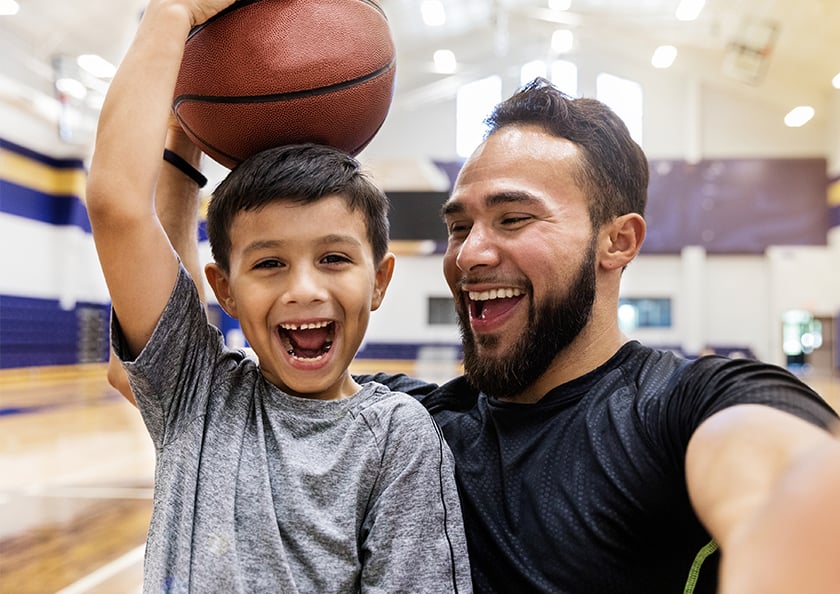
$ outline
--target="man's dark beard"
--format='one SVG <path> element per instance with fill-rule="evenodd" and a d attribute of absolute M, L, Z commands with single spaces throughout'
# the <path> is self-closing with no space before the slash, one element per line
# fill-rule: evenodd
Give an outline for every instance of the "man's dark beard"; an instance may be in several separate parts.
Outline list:
<path fill-rule="evenodd" d="M 583 262 L 565 297 L 551 295 L 538 307 L 534 304 L 532 286 L 527 287 L 531 302 L 529 307 L 528 324 L 516 343 L 504 357 L 492 358 L 478 353 L 476 340 L 471 331 L 466 307 L 458 307 L 459 324 L 463 343 L 465 375 L 470 383 L 489 397 L 506 398 L 517 395 L 534 382 L 546 371 L 557 355 L 575 339 L 588 322 L 595 298 L 595 242 L 593 238 Z M 496 347 L 500 339 L 496 336 L 480 337 L 482 345 L 491 348 Z"/>

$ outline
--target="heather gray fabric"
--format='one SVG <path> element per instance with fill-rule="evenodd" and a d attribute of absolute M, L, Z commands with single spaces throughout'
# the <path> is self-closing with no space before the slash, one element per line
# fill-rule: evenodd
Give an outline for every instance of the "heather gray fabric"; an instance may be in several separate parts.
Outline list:
<path fill-rule="evenodd" d="M 240 353 L 225 348 L 219 331 L 207 323 L 192 282 L 182 266 L 175 289 L 150 342 L 136 360 L 125 363 L 131 386 L 157 451 L 154 508 L 146 549 L 144 588 L 145 592 L 431 592 L 471 592 L 469 567 L 451 454 L 429 414 L 414 398 L 369 382 L 353 397 L 337 401 L 318 401 L 287 395 L 265 380 L 255 363 Z M 124 358 L 119 325 L 114 317 L 111 340 L 119 357 Z"/>

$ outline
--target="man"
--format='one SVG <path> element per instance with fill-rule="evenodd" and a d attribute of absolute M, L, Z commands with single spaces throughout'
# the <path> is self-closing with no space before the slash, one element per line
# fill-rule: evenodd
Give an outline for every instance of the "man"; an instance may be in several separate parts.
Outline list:
<path fill-rule="evenodd" d="M 618 117 L 604 105 L 592 99 L 570 99 L 546 82 L 538 79 L 498 106 L 489 119 L 489 135 L 463 166 L 443 211 L 449 237 L 443 270 L 456 302 L 463 336 L 465 376 L 438 388 L 380 375 L 376 379 L 420 397 L 441 427 L 454 453 L 476 592 L 715 592 L 719 545 L 724 560 L 744 554 L 776 486 L 800 456 L 836 445 L 826 430 L 836 417 L 824 401 L 785 370 L 753 361 L 708 357 L 691 362 L 628 340 L 619 329 L 617 317 L 620 277 L 638 253 L 645 235 L 644 211 L 648 178 L 647 160 Z M 740 593 L 753 581 L 752 558 L 724 573 Z"/>

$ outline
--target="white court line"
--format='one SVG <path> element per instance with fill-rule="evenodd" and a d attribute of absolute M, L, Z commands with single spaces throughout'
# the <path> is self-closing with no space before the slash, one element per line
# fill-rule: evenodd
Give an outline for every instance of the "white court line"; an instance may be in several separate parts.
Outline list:
<path fill-rule="evenodd" d="M 38 485 L 25 488 L 21 492 L 26 495 L 32 496 L 61 498 L 118 499 L 153 499 L 153 488 L 96 487 L 49 486 Z"/>
<path fill-rule="evenodd" d="M 57 594 L 84 594 L 94 588 L 126 569 L 138 563 L 142 563 L 144 555 L 145 545 L 142 545 L 118 558 L 84 577 L 76 582 L 57 592 Z"/>

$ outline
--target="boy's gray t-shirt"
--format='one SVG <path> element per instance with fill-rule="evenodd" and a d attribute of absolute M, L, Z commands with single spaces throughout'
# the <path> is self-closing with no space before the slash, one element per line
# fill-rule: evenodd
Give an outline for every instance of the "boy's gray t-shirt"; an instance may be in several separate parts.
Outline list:
<path fill-rule="evenodd" d="M 154 509 L 146 547 L 144 586 L 145 592 L 471 592 L 467 554 L 451 454 L 429 414 L 414 398 L 370 382 L 352 397 L 330 402 L 290 396 L 265 380 L 254 361 L 225 347 L 220 332 L 207 322 L 192 281 L 182 266 L 175 288 L 150 342 L 134 361 L 125 362 L 130 384 L 156 449 Z M 119 324 L 114 317 L 112 341 L 118 355 L 124 360 Z"/>

